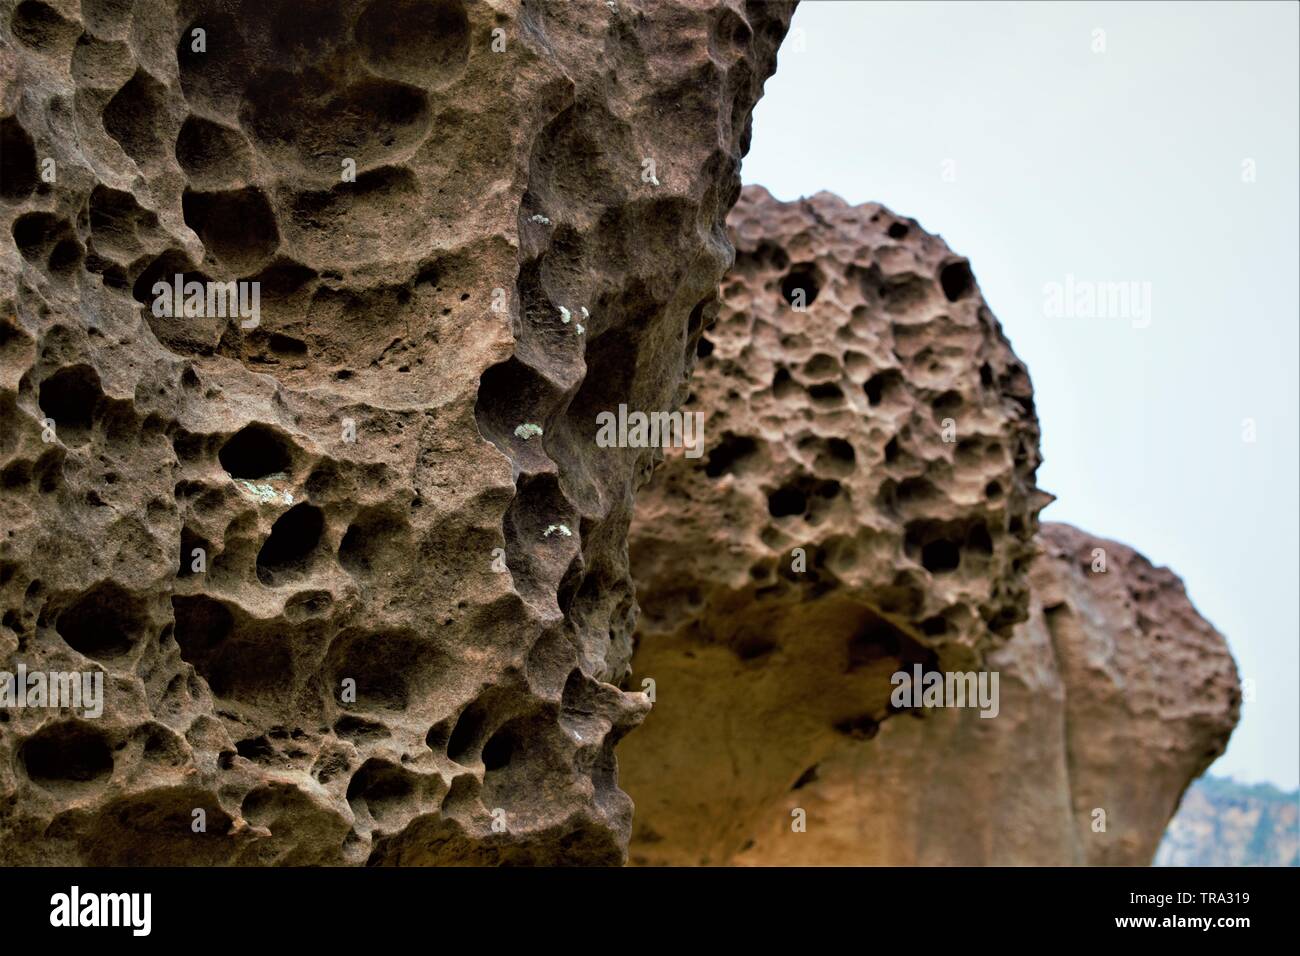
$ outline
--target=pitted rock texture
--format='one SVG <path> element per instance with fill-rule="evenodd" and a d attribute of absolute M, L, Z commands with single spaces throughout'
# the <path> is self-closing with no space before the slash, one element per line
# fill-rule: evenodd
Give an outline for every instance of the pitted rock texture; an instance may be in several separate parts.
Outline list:
<path fill-rule="evenodd" d="M 936 709 L 914 712 L 923 719 L 890 721 L 871 742 L 845 744 L 809 771 L 737 863 L 757 865 L 1149 865 L 1185 790 L 1224 751 L 1239 714 L 1238 676 L 1224 638 L 1194 610 L 1178 577 L 1122 544 L 1088 535 L 1065 524 L 1042 525 L 1042 554 L 1033 565 L 1031 615 L 1007 645 L 991 653 L 988 666 L 1000 672 L 1001 704 L 997 718 L 983 719 L 974 710 Z M 808 813 L 808 832 L 795 835 L 778 817 L 799 805 Z"/>
<path fill-rule="evenodd" d="M 1029 379 L 976 288 L 969 264 L 917 225 L 875 204 L 853 207 L 827 193 L 785 204 L 751 185 L 729 218 L 738 260 L 722 286 L 721 314 L 705 332 L 686 410 L 704 412 L 707 453 L 694 461 L 675 450 L 640 495 L 629 546 L 642 610 L 631 686 L 654 690 L 656 706 L 644 725 L 620 746 L 622 781 L 637 805 L 631 858 L 640 863 L 725 863 L 744 853 L 807 770 L 850 740 L 869 740 L 890 714 L 890 677 L 899 667 L 972 671 L 1029 614 L 1028 576 L 1039 509 L 1049 498 L 1035 487 L 1039 436 Z"/>
<path fill-rule="evenodd" d="M 621 862 L 626 852 L 632 805 L 617 786 L 613 744 L 644 716 L 646 699 L 615 686 L 627 673 L 635 611 L 625 552 L 633 491 L 652 468 L 652 449 L 597 449 L 595 415 L 624 402 L 641 410 L 674 408 L 731 251 L 724 229 L 757 100 L 794 4 L 729 0 L 523 0 L 4 0 L 0 5 L 0 229 L 0 391 L 0 670 L 102 672 L 106 696 L 103 717 L 39 708 L 0 711 L 0 864 Z M 260 322 L 204 313 L 171 319 L 154 312 L 157 281 L 260 282 Z"/>
<path fill-rule="evenodd" d="M 730 219 L 739 251 L 716 326 L 707 330 L 688 408 L 705 410 L 710 453 L 699 461 L 673 456 L 639 498 L 630 547 L 642 610 L 633 681 L 652 680 L 657 702 L 644 727 L 620 746 L 623 781 L 638 806 L 631 859 L 638 863 L 769 865 L 1147 865 L 1184 790 L 1224 749 L 1239 712 L 1238 675 L 1225 641 L 1192 607 L 1177 576 L 1123 545 L 1051 523 L 1033 538 L 1045 495 L 1033 486 L 1038 436 L 1028 380 L 971 284 L 969 268 L 913 223 L 874 205 L 851 208 L 827 194 L 785 204 L 750 186 Z M 974 708 L 913 709 L 890 720 L 889 675 L 919 663 L 925 670 L 990 670 L 999 674 L 998 714 L 985 718 Z M 802 314 L 788 307 L 801 288 L 810 307 Z M 878 289 L 891 273 L 908 292 Z M 793 548 L 804 548 L 807 570 L 797 570 Z"/>

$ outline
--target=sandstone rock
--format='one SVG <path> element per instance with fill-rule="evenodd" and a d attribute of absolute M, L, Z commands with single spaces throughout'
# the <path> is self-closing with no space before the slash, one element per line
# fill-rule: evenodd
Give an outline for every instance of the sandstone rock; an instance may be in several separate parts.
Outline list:
<path fill-rule="evenodd" d="M 658 702 L 646 723 L 620 746 L 622 780 L 637 805 L 631 858 L 638 863 L 977 865 L 1147 864 L 1184 788 L 1224 749 L 1239 709 L 1235 668 L 1222 637 L 1194 611 L 1177 578 L 1124 546 L 1054 524 L 1032 541 L 1044 495 L 1034 487 L 1038 435 L 1028 379 L 975 288 L 967 265 L 919 227 L 874 204 L 853 208 L 826 194 L 787 204 L 749 186 L 730 220 L 740 254 L 723 287 L 723 313 L 708 334 L 687 407 L 706 410 L 710 451 L 701 461 L 672 457 L 638 500 L 630 547 L 642 610 L 633 681 L 651 677 Z M 999 675 L 999 712 L 985 719 L 976 708 L 915 709 L 891 719 L 890 675 L 917 666 L 944 671 L 986 669 Z M 808 292 L 806 313 L 790 308 L 798 288 Z M 795 547 L 806 549 L 807 571 L 793 568 Z M 1097 548 L 1105 551 L 1106 573 L 1093 572 Z M 1093 832 L 1096 809 L 1105 811 L 1105 832 Z M 802 810 L 806 831 L 792 829 Z"/>
<path fill-rule="evenodd" d="M 679 402 L 700 325 L 731 254 L 722 223 L 737 194 L 752 107 L 773 64 L 793 3 L 397 0 L 295 0 L 25 0 L 0 7 L 1 226 L 0 361 L 0 669 L 102 673 L 106 703 L 101 718 L 45 708 L 0 710 L 0 864 L 618 862 L 624 857 L 632 805 L 616 784 L 613 744 L 644 715 L 645 697 L 614 687 L 627 670 L 635 608 L 624 551 L 633 490 L 651 468 L 652 450 L 596 448 L 594 415 L 621 402 L 653 409 Z M 247 283 L 244 314 L 158 315 L 156 283 Z M 585 313 L 581 331 L 559 317 Z"/>
<path fill-rule="evenodd" d="M 733 861 L 781 809 L 785 797 L 810 769 L 849 741 L 870 739 L 890 713 L 890 677 L 900 666 L 971 670 L 1028 615 L 1028 575 L 1038 511 L 1048 498 L 1034 487 L 1039 437 L 1029 380 L 980 295 L 967 262 L 917 225 L 877 205 L 853 207 L 828 194 L 783 204 L 758 187 L 747 187 L 730 220 L 738 261 L 722 287 L 722 312 L 703 338 L 687 410 L 703 410 L 709 452 L 697 461 L 672 453 L 639 498 L 630 547 L 642 611 L 632 686 L 650 678 L 657 702 L 648 722 L 620 746 L 624 785 L 637 805 L 632 854 L 637 862 L 718 863 Z"/>
<path fill-rule="evenodd" d="M 1237 674 L 1225 641 L 1192 607 L 1177 576 L 1121 544 L 1088 535 L 1067 525 L 1042 525 L 1043 553 L 1033 566 L 1031 615 L 1008 644 L 990 654 L 988 666 L 1000 672 L 1001 706 L 997 719 L 981 719 L 974 710 L 926 710 L 922 720 L 891 720 L 870 743 L 844 745 L 807 774 L 805 785 L 787 795 L 767 827 L 735 862 L 763 865 L 1149 865 L 1185 788 L 1223 752 L 1240 711 Z M 809 819 L 807 833 L 794 834 L 777 819 L 786 805 L 804 807 Z M 1099 552 L 1104 553 L 1106 572 L 1097 572 Z"/>

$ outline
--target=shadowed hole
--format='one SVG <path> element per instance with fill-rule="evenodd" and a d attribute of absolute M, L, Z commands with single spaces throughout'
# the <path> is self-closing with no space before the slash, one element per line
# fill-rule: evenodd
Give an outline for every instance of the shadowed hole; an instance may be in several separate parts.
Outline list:
<path fill-rule="evenodd" d="M 896 369 L 890 369 L 878 373 L 869 378 L 864 384 L 863 388 L 871 406 L 878 406 L 887 398 L 892 399 L 897 389 L 901 388 L 903 380 L 901 375 Z"/>
<path fill-rule="evenodd" d="M 238 131 L 196 116 L 190 116 L 181 127 L 175 146 L 176 159 L 195 187 L 204 188 L 229 186 L 248 178 L 251 171 L 251 152 L 244 138 Z"/>
<path fill-rule="evenodd" d="M 924 544 L 921 553 L 922 565 L 929 571 L 935 573 L 946 572 L 956 570 L 960 564 L 960 549 L 954 542 L 941 539 Z"/>
<path fill-rule="evenodd" d="M 223 445 L 218 455 L 222 467 L 233 478 L 256 480 L 275 474 L 287 472 L 291 465 L 291 456 L 288 442 L 276 431 L 260 423 L 253 423 L 241 430 Z"/>
<path fill-rule="evenodd" d="M 266 197 L 259 189 L 250 186 L 239 190 L 211 193 L 186 191 L 182 198 L 182 209 L 185 222 L 201 239 L 209 254 L 233 271 L 242 274 L 254 271 L 268 260 L 279 245 L 279 234 L 274 214 Z"/>
<path fill-rule="evenodd" d="M 485 745 L 482 752 L 482 761 L 487 772 L 492 772 L 505 768 L 511 760 L 519 744 L 518 735 L 514 722 L 510 722 L 499 729 L 489 740 Z"/>
<path fill-rule="evenodd" d="M 80 32 L 78 26 L 63 17 L 50 6 L 38 0 L 25 0 L 14 9 L 10 24 L 10 28 L 15 38 L 28 46 L 46 53 L 55 53 L 61 45 L 72 40 Z"/>
<path fill-rule="evenodd" d="M 475 701 L 463 711 L 456 724 L 447 743 L 447 756 L 457 763 L 464 765 L 472 763 L 486 730 L 488 715 L 485 709 Z"/>
<path fill-rule="evenodd" d="M 94 782 L 110 775 L 113 769 L 114 761 L 107 739 L 99 730 L 79 721 L 66 721 L 43 728 L 21 745 L 21 759 L 28 777 L 35 782 L 51 789 Z"/>
<path fill-rule="evenodd" d="M 106 581 L 89 590 L 58 615 L 56 629 L 65 642 L 76 651 L 93 658 L 109 658 L 119 656 L 129 651 L 146 629 L 147 621 L 142 602 L 112 581 Z"/>
<path fill-rule="evenodd" d="M 967 296 L 972 292 L 974 285 L 974 278 L 968 263 L 963 261 L 957 261 L 944 266 L 940 273 L 940 284 L 948 301 L 955 302 Z"/>
<path fill-rule="evenodd" d="M 768 500 L 769 513 L 773 517 L 783 517 L 803 514 L 807 508 L 807 498 L 803 491 L 795 487 L 787 486 L 776 490 L 769 495 Z"/>
<path fill-rule="evenodd" d="M 809 306 L 815 301 L 820 290 L 820 286 L 816 276 L 814 268 L 810 265 L 797 265 L 781 281 L 781 293 L 787 304 L 796 307 L 801 304 L 805 307 Z M 802 304 L 796 301 L 799 289 L 803 294 Z"/>
<path fill-rule="evenodd" d="M 463 0 L 373 0 L 356 23 L 355 34 L 361 55 L 377 74 L 434 89 L 452 81 L 464 67 L 468 56 L 470 41 L 469 25 Z"/>
<path fill-rule="evenodd" d="M 742 474 L 745 464 L 758 452 L 758 446 L 754 439 L 748 436 L 739 436 L 727 431 L 718 443 L 709 453 L 705 465 L 705 474 L 711 478 L 717 478 L 729 473 Z"/>
<path fill-rule="evenodd" d="M 0 119 L 0 197 L 12 202 L 20 202 L 33 192 L 37 183 L 36 157 L 32 138 L 14 116 Z"/>
<path fill-rule="evenodd" d="M 258 554 L 256 562 L 258 579 L 270 587 L 281 577 L 305 572 L 312 556 L 319 546 L 324 528 L 324 513 L 317 507 L 305 503 L 294 506 L 276 520 L 267 539 Z"/>
<path fill-rule="evenodd" d="M 166 155 L 160 126 L 167 116 L 165 87 L 140 68 L 125 85 L 116 93 L 103 110 L 102 121 L 106 132 L 115 139 L 130 158 L 141 164 Z"/>
<path fill-rule="evenodd" d="M 80 444 L 88 438 L 101 396 L 100 382 L 97 372 L 88 366 L 80 365 L 62 369 L 42 382 L 39 391 L 39 404 L 41 409 L 55 424 L 56 435 L 67 444 Z"/>

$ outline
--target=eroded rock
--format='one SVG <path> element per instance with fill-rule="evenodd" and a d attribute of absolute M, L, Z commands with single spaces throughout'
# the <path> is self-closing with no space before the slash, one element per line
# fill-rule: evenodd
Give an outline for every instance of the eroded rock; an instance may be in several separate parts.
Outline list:
<path fill-rule="evenodd" d="M 854 207 L 827 193 L 791 203 L 779 203 L 760 187 L 747 187 L 729 222 L 738 249 L 736 265 L 723 283 L 721 313 L 703 337 L 687 409 L 704 411 L 709 451 L 697 461 L 673 452 L 639 498 L 630 547 L 642 611 L 632 686 L 650 678 L 657 700 L 653 714 L 620 748 L 624 784 L 637 805 L 632 855 L 639 862 L 723 863 L 742 853 L 807 770 L 848 740 L 869 740 L 891 713 L 890 677 L 899 667 L 971 671 L 1028 613 L 1028 575 L 1038 511 L 1048 498 L 1034 486 L 1039 437 L 1029 380 L 979 293 L 968 264 L 916 224 L 877 205 Z"/>
<path fill-rule="evenodd" d="M 1064 524 L 1042 525 L 1042 554 L 1033 565 L 1031 615 L 1008 644 L 990 654 L 988 666 L 1000 672 L 1001 706 L 997 719 L 986 720 L 970 709 L 935 709 L 917 713 L 924 718 L 891 720 L 871 743 L 843 746 L 812 769 L 804 785 L 786 796 L 784 803 L 805 808 L 809 821 L 806 834 L 771 824 L 735 862 L 762 865 L 1050 865 L 1148 866 L 1184 791 L 1224 750 L 1239 713 L 1237 672 L 1223 637 L 1194 610 L 1178 577 L 1122 544 L 1089 535 Z"/>
<path fill-rule="evenodd" d="M 707 458 L 672 457 L 639 499 L 630 547 L 642 610 L 633 681 L 651 677 L 658 701 L 646 724 L 620 747 L 623 781 L 636 803 L 633 862 L 774 865 L 1147 865 L 1186 786 L 1223 751 L 1238 714 L 1237 675 L 1225 641 L 1192 607 L 1178 578 L 1125 546 L 1060 525 L 1045 525 L 1036 540 L 1037 512 L 1047 498 L 1034 487 L 1038 435 L 1028 380 L 975 289 L 968 266 L 913 223 L 874 205 L 853 208 L 826 194 L 786 204 L 750 186 L 730 219 L 741 255 L 723 286 L 723 308 L 694 379 L 692 407 L 705 409 L 711 430 Z M 974 707 L 899 709 L 890 698 L 893 672 L 980 671 L 999 675 L 996 714 Z M 799 288 L 806 291 L 807 312 L 790 308 Z M 807 552 L 800 571 L 793 548 Z"/>
<path fill-rule="evenodd" d="M 723 228 L 755 104 L 793 7 L 775 2 L 532 3 L 425 0 L 297 0 L 25 0 L 0 10 L 0 128 L 4 149 L 0 274 L 0 669 L 102 673 L 106 706 L 98 719 L 43 708 L 0 711 L 0 845 L 4 863 L 331 863 L 620 862 L 632 807 L 615 782 L 614 743 L 644 715 L 645 698 L 614 686 L 627 671 L 635 609 L 624 548 L 633 490 L 650 469 L 652 450 L 595 448 L 594 415 L 621 402 L 662 409 L 680 401 L 700 322 L 731 253 Z M 164 306 L 201 283 L 195 314 L 170 316 Z M 206 295 L 226 282 L 236 315 Z M 583 330 L 559 321 L 562 307 L 584 315 Z M 181 275 L 181 295 L 158 291 Z"/>

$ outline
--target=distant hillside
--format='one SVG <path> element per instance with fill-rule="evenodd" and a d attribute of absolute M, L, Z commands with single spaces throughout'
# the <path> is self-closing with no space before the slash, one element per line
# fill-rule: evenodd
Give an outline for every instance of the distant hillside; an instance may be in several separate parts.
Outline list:
<path fill-rule="evenodd" d="M 1300 792 L 1286 793 L 1269 784 L 1244 785 L 1225 778 L 1205 777 L 1196 781 L 1186 794 L 1178 811 L 1167 829 L 1154 861 L 1155 866 L 1300 866 L 1298 843 Z"/>

